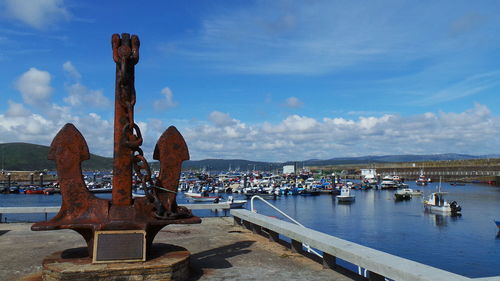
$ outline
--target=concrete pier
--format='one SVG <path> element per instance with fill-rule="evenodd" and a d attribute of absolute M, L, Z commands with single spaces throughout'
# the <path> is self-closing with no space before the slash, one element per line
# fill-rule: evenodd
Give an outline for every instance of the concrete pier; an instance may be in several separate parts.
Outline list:
<path fill-rule="evenodd" d="M 201 225 L 171 225 L 164 228 L 156 237 L 155 243 L 173 244 L 188 249 L 191 253 L 191 280 L 356 280 L 356 276 L 352 273 L 325 269 L 321 262 L 314 261 L 279 244 L 272 242 L 260 235 L 255 235 L 250 231 L 234 225 L 231 216 L 221 218 L 204 218 Z M 40 232 L 32 232 L 30 228 L 31 224 L 19 223 L 0 224 L 0 280 L 37 280 L 41 273 L 43 259 L 47 256 L 56 251 L 85 246 L 84 240 L 75 232 L 67 230 Z"/>

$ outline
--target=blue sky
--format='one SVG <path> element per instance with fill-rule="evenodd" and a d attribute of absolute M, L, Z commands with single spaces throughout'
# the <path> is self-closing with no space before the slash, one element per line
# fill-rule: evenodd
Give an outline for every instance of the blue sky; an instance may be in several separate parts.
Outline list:
<path fill-rule="evenodd" d="M 48 145 L 59 129 L 66 123 L 74 123 L 86 138 L 92 154 L 112 156 L 112 128 L 115 66 L 111 56 L 111 34 L 125 32 L 138 35 L 141 41 L 140 61 L 136 68 L 136 118 L 145 136 L 144 148 L 149 157 L 160 134 L 170 125 L 175 125 L 185 137 L 193 159 L 218 158 L 240 158 L 252 160 L 280 161 L 367 155 L 456 153 L 483 154 L 497 153 L 500 146 L 499 92 L 500 88 L 500 3 L 496 1 L 168 1 L 91 1 L 63 0 L 0 0 L 0 142 L 28 142 Z"/>

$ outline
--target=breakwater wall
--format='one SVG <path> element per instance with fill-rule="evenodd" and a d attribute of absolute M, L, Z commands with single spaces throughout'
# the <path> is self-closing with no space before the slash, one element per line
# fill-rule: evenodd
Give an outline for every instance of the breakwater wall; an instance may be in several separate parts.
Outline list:
<path fill-rule="evenodd" d="M 487 182 L 500 184 L 500 159 L 496 158 L 490 159 L 478 159 L 437 161 L 415 162 L 385 163 L 380 163 L 350 164 L 321 167 L 309 167 L 314 170 L 320 170 L 328 172 L 333 171 L 337 172 L 341 171 L 350 178 L 361 178 L 361 169 L 376 169 L 376 173 L 382 177 L 388 175 L 397 175 L 407 180 L 414 180 L 422 173 L 427 177 L 437 182 L 441 177 L 443 181 L 474 181 Z"/>
<path fill-rule="evenodd" d="M 50 175 L 40 171 L 2 171 L 0 174 L 0 183 L 6 185 L 10 183 L 14 185 L 14 183 L 21 184 L 31 184 L 38 185 L 41 183 L 45 184 L 54 182 L 58 178 L 54 175 Z"/>

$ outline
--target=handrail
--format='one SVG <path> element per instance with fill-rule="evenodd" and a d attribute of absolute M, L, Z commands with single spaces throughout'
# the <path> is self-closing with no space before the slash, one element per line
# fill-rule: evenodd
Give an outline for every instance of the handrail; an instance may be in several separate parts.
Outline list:
<path fill-rule="evenodd" d="M 60 208 L 59 206 L 28 206 L 26 207 L 0 207 L 0 223 L 2 223 L 4 213 L 5 214 L 44 214 L 47 221 L 49 213 L 55 213 L 59 212 Z M 185 207 L 191 210 L 224 210 L 224 216 L 227 216 L 227 212 L 231 209 L 230 203 L 210 203 L 206 204 L 179 204 L 177 205 Z"/>
<path fill-rule="evenodd" d="M 381 278 L 386 278 L 392 280 L 408 280 L 417 281 L 452 280 L 456 281 L 477 280 L 483 280 L 483 278 L 473 279 L 404 258 L 400 257 L 371 248 L 308 228 L 304 228 L 290 222 L 254 213 L 248 210 L 242 209 L 237 210 L 233 209 L 230 214 L 235 218 L 236 223 L 242 224 L 246 228 L 253 229 L 257 226 L 268 230 L 274 235 L 278 234 L 286 236 L 292 240 L 292 249 L 294 242 L 303 243 L 305 242 L 323 252 L 323 263 L 332 268 L 338 266 L 337 260 L 340 259 L 362 268 L 363 277 L 367 272 L 371 280 L 384 280 Z M 496 276 L 491 279 L 486 278 L 485 281 L 500 280 L 500 276 Z"/>
<path fill-rule="evenodd" d="M 253 201 L 256 198 L 262 201 L 275 210 L 287 218 L 294 223 L 302 227 L 306 228 L 306 227 L 285 213 L 275 206 L 268 202 L 264 199 L 257 195 L 253 195 L 250 202 L 251 210 L 252 212 L 257 213 L 254 207 Z M 323 258 L 323 255 L 319 253 L 313 249 L 307 244 L 306 243 L 302 243 L 305 248 L 306 248 L 308 252 L 311 252 L 320 257 Z"/>

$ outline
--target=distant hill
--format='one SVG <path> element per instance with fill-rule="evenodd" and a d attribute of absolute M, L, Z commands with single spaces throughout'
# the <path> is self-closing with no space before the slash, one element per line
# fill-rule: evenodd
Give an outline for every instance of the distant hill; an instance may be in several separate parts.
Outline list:
<path fill-rule="evenodd" d="M 55 162 L 47 159 L 49 147 L 47 146 L 25 143 L 5 143 L 0 145 L 0 169 L 11 170 L 41 170 L 46 169 L 51 170 L 55 170 Z M 82 163 L 82 168 L 86 170 L 108 170 L 112 169 L 112 158 L 109 158 L 91 154 L 90 159 Z"/>
<path fill-rule="evenodd" d="M 282 164 L 280 163 L 263 162 L 238 159 L 206 159 L 204 160 L 188 160 L 183 163 L 183 169 L 187 170 L 192 169 L 201 169 L 221 171 L 228 170 L 239 170 L 243 171 L 252 170 L 268 170 L 272 169 L 281 168 Z"/>
<path fill-rule="evenodd" d="M 496 158 L 494 154 L 488 155 L 477 156 L 462 154 L 449 153 L 447 154 L 419 155 L 395 155 L 373 156 L 349 157 L 344 157 L 334 158 L 326 160 L 310 160 L 303 162 L 307 166 L 321 166 L 330 165 L 351 164 L 374 163 L 404 162 L 413 162 L 432 161 L 455 160 L 480 159 L 483 158 Z"/>
<path fill-rule="evenodd" d="M 298 167 L 307 166 L 326 166 L 330 165 L 376 163 L 405 162 L 439 161 L 446 160 L 459 160 L 493 158 L 500 158 L 500 155 L 494 154 L 477 156 L 462 154 L 447 153 L 449 154 L 421 155 L 396 155 L 374 156 L 350 157 L 340 157 L 323 160 L 317 159 L 313 159 L 302 161 L 288 161 L 283 163 L 245 160 L 241 159 L 210 159 L 185 161 L 183 164 L 183 170 L 198 170 L 202 169 L 219 171 L 228 170 L 239 170 L 243 171 L 252 170 L 274 170 L 279 169 L 284 165 L 292 165 L 297 163 Z M 55 162 L 47 159 L 49 147 L 47 146 L 25 143 L 6 143 L 0 145 L 0 169 L 11 170 L 40 170 L 47 169 L 51 170 L 55 169 Z M 112 158 L 104 157 L 92 154 L 90 160 L 84 161 L 82 165 L 84 170 L 108 170 L 112 169 Z M 159 169 L 159 163 L 150 159 L 152 169 Z"/>

